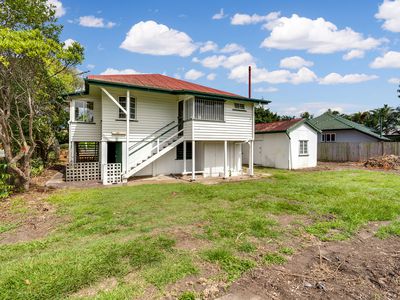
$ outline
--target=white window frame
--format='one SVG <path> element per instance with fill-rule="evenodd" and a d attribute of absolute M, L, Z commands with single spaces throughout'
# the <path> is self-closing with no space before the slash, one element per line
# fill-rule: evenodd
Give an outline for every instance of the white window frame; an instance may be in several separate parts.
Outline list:
<path fill-rule="evenodd" d="M 309 149 L 308 145 L 309 141 L 307 140 L 299 140 L 299 156 L 308 156 L 309 154 Z"/>
<path fill-rule="evenodd" d="M 130 97 L 130 102 L 131 100 L 130 107 L 130 113 L 129 111 L 130 120 L 133 121 L 137 120 L 137 101 L 135 97 Z M 121 120 L 126 120 L 126 116 L 119 107 L 118 110 L 118 119 Z M 121 98 L 124 98 L 126 102 L 126 96 L 119 96 L 118 99 L 119 104 L 125 109 L 126 109 L 126 103 L 125 101 L 125 106 L 121 104 Z M 133 110 L 134 118 L 132 118 L 132 117 L 132 112 Z M 132 100 L 134 103 L 134 105 L 132 105 Z"/>
<path fill-rule="evenodd" d="M 74 121 L 80 123 L 94 123 L 94 101 L 86 100 L 75 100 L 74 103 L 74 110 L 73 114 L 74 118 Z M 77 112 L 76 114 L 77 109 L 82 109 L 83 112 L 86 112 L 87 116 L 87 120 L 79 120 L 77 117 Z M 78 107 L 78 103 L 82 103 L 85 104 L 82 108 Z M 90 109 L 88 108 L 88 104 L 91 103 L 92 108 Z M 91 111 L 91 114 L 88 114 L 89 111 Z M 80 116 L 78 113 L 78 117 Z"/>
<path fill-rule="evenodd" d="M 196 97 L 194 103 L 195 108 L 194 109 L 194 120 L 206 121 L 213 122 L 224 122 L 225 113 L 224 115 L 225 107 L 225 102 L 221 100 L 217 100 L 204 98 L 200 97 Z M 217 104 L 219 105 L 214 105 Z"/>
<path fill-rule="evenodd" d="M 246 107 L 244 103 L 235 102 L 234 105 L 234 109 L 232 110 L 239 111 L 246 111 Z"/>

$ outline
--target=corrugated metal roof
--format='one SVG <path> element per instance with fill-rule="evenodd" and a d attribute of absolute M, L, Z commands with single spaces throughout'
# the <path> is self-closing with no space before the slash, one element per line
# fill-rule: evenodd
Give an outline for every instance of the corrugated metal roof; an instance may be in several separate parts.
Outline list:
<path fill-rule="evenodd" d="M 304 122 L 304 119 L 300 118 L 297 118 L 289 120 L 272 122 L 270 123 L 260 123 L 255 125 L 255 132 L 258 133 L 279 132 L 284 132 L 288 130 L 300 122 Z"/>
<path fill-rule="evenodd" d="M 322 131 L 331 130 L 345 130 L 352 129 L 374 137 L 378 139 L 385 140 L 389 140 L 386 138 L 381 136 L 375 132 L 370 128 L 365 126 L 349 120 L 337 115 L 334 115 L 328 112 L 326 112 L 320 116 L 313 119 L 309 120 L 310 123 Z"/>
<path fill-rule="evenodd" d="M 173 92 L 184 91 L 191 91 L 195 92 L 240 98 L 247 99 L 247 98 L 239 95 L 224 91 L 189 82 L 181 80 L 167 76 L 159 74 L 131 74 L 127 75 L 89 75 L 88 78 L 90 80 L 97 80 L 105 82 L 114 83 L 119 83 L 126 84 L 139 87 L 159 89 Z"/>

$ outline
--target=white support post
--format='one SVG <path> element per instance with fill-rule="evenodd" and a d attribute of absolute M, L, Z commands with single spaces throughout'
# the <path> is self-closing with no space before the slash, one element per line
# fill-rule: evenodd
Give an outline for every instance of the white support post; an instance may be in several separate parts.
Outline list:
<path fill-rule="evenodd" d="M 254 174 L 254 151 L 253 147 L 254 145 L 254 141 L 250 141 L 249 144 L 249 163 L 248 174 L 249 176 L 253 176 Z"/>
<path fill-rule="evenodd" d="M 224 142 L 224 179 L 228 178 L 228 156 L 227 158 L 228 154 L 228 149 L 227 151 L 228 146 L 227 146 L 228 144 L 226 140 Z"/>
<path fill-rule="evenodd" d="M 124 183 L 126 183 L 128 178 L 127 179 L 127 175 L 129 171 L 129 151 L 130 127 L 130 92 L 131 91 L 127 90 L 126 99 L 126 113 L 125 111 L 126 117 L 126 142 L 125 161 L 125 170 Z"/>
<path fill-rule="evenodd" d="M 160 146 L 159 137 L 158 139 L 157 137 L 157 153 L 159 153 L 160 149 L 159 150 Z"/>
<path fill-rule="evenodd" d="M 183 145 L 183 173 L 185 174 L 187 170 L 187 168 L 186 164 L 187 164 L 186 158 L 186 154 L 187 148 L 186 150 L 187 143 L 186 145 L 186 140 L 184 140 Z"/>
<path fill-rule="evenodd" d="M 195 142 L 193 139 L 192 144 L 192 178 L 191 178 L 193 182 L 196 178 L 195 171 Z"/>
<path fill-rule="evenodd" d="M 110 99 L 111 100 L 116 104 L 119 109 L 121 109 L 122 112 L 126 114 L 127 112 L 127 110 L 121 106 L 117 100 L 104 88 L 101 88 L 101 89 Z"/>

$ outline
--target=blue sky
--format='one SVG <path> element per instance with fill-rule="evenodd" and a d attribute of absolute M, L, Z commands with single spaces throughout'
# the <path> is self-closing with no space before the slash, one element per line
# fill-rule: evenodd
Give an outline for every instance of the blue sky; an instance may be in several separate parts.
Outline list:
<path fill-rule="evenodd" d="M 85 62 L 78 68 L 91 74 L 112 73 L 160 73 L 247 96 L 247 65 L 253 65 L 253 97 L 271 100 L 270 109 L 283 114 L 296 115 L 305 110 L 318 115 L 329 107 L 347 113 L 365 110 L 387 104 L 398 107 L 399 101 L 396 91 L 400 76 L 400 0 L 304 1 L 149 1 L 92 1 L 48 0 L 56 5 L 60 23 L 65 26 L 61 37 L 68 44 L 72 40 L 77 41 L 85 47 Z"/>

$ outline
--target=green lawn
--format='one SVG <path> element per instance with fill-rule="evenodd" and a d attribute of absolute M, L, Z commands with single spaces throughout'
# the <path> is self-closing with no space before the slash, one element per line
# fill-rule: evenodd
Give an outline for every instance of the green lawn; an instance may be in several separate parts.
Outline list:
<path fill-rule="evenodd" d="M 68 222 L 46 238 L 36 241 L 0 246 L 0 299 L 33 299 L 76 298 L 75 293 L 86 287 L 94 286 L 110 277 L 116 278 L 119 283 L 110 290 L 97 293 L 96 299 L 124 299 L 142 295 L 148 287 L 153 286 L 162 294 L 168 285 L 193 274 L 201 274 L 206 265 L 215 265 L 221 272 L 212 275 L 217 280 L 234 281 L 244 272 L 256 266 L 282 263 L 296 251 L 290 243 L 291 239 L 303 233 L 311 234 L 322 240 L 339 240 L 349 238 L 362 226 L 371 221 L 392 221 L 377 232 L 380 238 L 400 234 L 400 175 L 357 170 L 317 172 L 293 172 L 273 170 L 261 170 L 265 172 L 271 172 L 274 176 L 258 180 L 226 183 L 216 185 L 188 184 L 165 184 L 89 189 L 58 192 L 47 200 L 56 206 L 59 212 Z M 295 231 L 279 224 L 280 216 L 292 215 L 298 224 Z M 183 236 L 197 246 L 193 248 L 180 246 Z M 278 245 L 274 251 L 265 252 L 266 245 Z M 181 298 L 190 299 L 191 292 L 187 291 Z M 7 231 L 9 225 L 2 225 L 0 220 L 1 231 Z"/>

